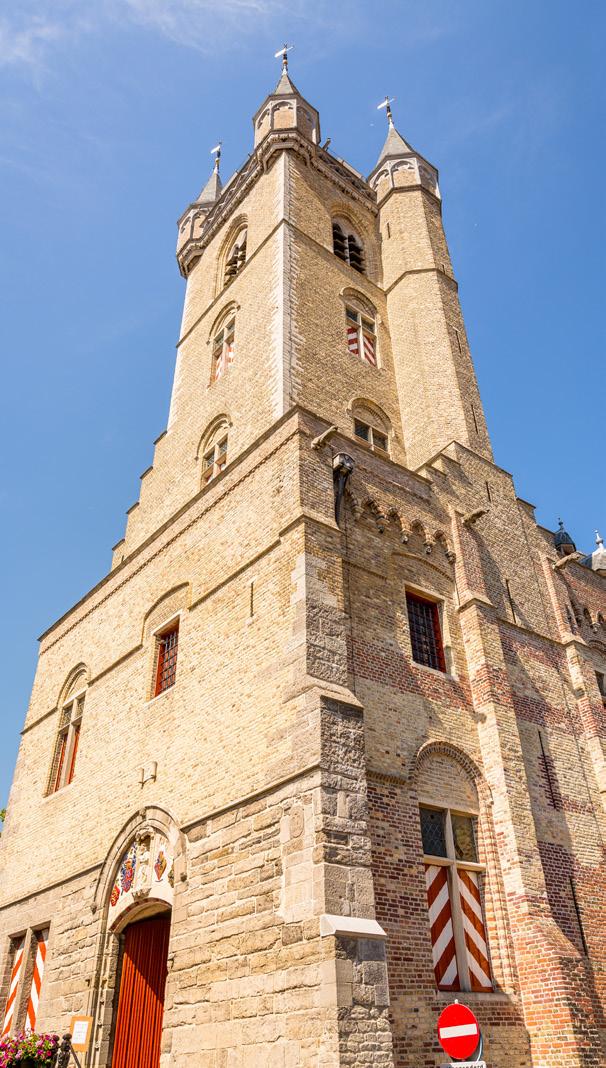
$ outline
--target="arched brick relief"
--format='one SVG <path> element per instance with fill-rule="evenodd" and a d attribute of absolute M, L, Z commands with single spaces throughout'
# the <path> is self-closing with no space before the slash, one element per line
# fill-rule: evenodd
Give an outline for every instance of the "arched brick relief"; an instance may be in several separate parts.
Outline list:
<path fill-rule="evenodd" d="M 351 419 L 357 418 L 384 431 L 386 434 L 391 435 L 392 427 L 391 421 L 383 409 L 375 402 L 369 398 L 356 396 L 349 401 L 346 410 Z"/>
<path fill-rule="evenodd" d="M 85 664 L 81 662 L 71 669 L 60 691 L 57 705 L 60 706 L 64 704 L 74 695 L 87 687 L 90 678 L 90 674 L 89 670 Z"/>
<path fill-rule="evenodd" d="M 225 324 L 225 322 L 239 311 L 240 306 L 235 300 L 231 300 L 222 306 L 221 310 L 214 319 L 207 337 L 207 345 L 211 345 L 216 335 Z"/>
<path fill-rule="evenodd" d="M 271 119 L 271 129 L 287 129 L 295 126 L 295 112 L 293 102 L 289 101 L 282 101 L 273 105 Z"/>
<path fill-rule="evenodd" d="M 164 621 L 168 620 L 179 611 L 189 606 L 189 596 L 190 588 L 189 583 L 183 583 L 164 593 L 145 614 L 142 627 L 142 643 L 146 642 L 157 627 L 161 626 Z"/>
<path fill-rule="evenodd" d="M 419 797 L 445 807 L 467 811 L 479 811 L 481 805 L 491 803 L 490 791 L 478 766 L 471 756 L 447 740 L 425 742 L 416 753 L 411 764 L 410 778 Z"/>
<path fill-rule="evenodd" d="M 434 544 L 440 547 L 443 551 L 449 563 L 454 563 L 456 556 L 444 531 L 439 529 L 434 532 L 433 538 Z"/>
<path fill-rule="evenodd" d="M 365 513 L 373 517 L 376 526 L 379 533 L 383 534 L 385 530 L 387 519 L 386 511 L 379 501 L 369 495 L 362 500 L 362 516 Z"/>
<path fill-rule="evenodd" d="M 345 287 L 341 290 L 340 295 L 344 305 L 352 305 L 362 312 L 377 321 L 377 312 L 375 306 L 364 294 L 354 287 Z"/>
<path fill-rule="evenodd" d="M 212 439 L 220 428 L 225 427 L 229 430 L 232 426 L 232 422 L 228 414 L 224 412 L 214 417 L 206 427 L 198 442 L 195 457 L 196 464 L 199 460 L 207 445 Z"/>

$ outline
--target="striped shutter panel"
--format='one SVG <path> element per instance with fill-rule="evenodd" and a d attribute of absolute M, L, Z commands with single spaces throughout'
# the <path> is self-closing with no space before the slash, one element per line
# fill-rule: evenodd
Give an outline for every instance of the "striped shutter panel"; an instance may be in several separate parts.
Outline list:
<path fill-rule="evenodd" d="M 457 965 L 451 907 L 449 893 L 447 867 L 438 865 L 425 865 L 425 874 L 431 936 L 434 972 L 438 988 L 444 990 L 459 990 L 460 986 Z"/>
<path fill-rule="evenodd" d="M 372 366 L 376 366 L 375 336 L 369 333 L 363 332 L 363 355 L 365 360 Z"/>
<path fill-rule="evenodd" d="M 47 947 L 48 933 L 48 929 L 35 933 L 36 945 L 36 953 L 33 972 L 32 981 L 27 1008 L 25 1031 L 34 1031 L 35 1027 L 38 1010 L 40 993 L 45 966 Z"/>
<path fill-rule="evenodd" d="M 18 990 L 23 967 L 24 956 L 25 936 L 16 943 L 14 951 L 8 995 L 5 1011 L 2 1033 L 2 1037 L 10 1033 L 13 1023 L 16 1007 Z"/>
<path fill-rule="evenodd" d="M 492 991 L 493 985 L 490 976 L 487 941 L 484 923 L 478 873 L 460 868 L 457 873 L 464 930 L 467 959 L 472 991 Z"/>
<path fill-rule="evenodd" d="M 353 325 L 347 325 L 347 343 L 349 352 L 355 356 L 359 356 L 359 330 L 357 326 Z"/>

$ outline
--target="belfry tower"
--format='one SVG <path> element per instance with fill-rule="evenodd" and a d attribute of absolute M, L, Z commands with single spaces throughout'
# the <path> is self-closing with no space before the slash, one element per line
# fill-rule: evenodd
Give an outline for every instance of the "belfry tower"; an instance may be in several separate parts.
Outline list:
<path fill-rule="evenodd" d="M 76 1013 L 91 1018 L 86 1068 L 372 1068 L 432 1068 L 444 1062 L 436 1037 L 436 1018 L 454 997 L 470 1005 L 481 1023 L 487 1068 L 599 1068 L 604 1050 L 606 767 L 606 569 L 601 548 L 583 558 L 566 533 L 542 529 L 492 454 L 444 232 L 438 172 L 397 133 L 389 107 L 387 138 L 368 180 L 321 144 L 319 114 L 291 81 L 285 52 L 280 80 L 253 117 L 253 151 L 242 168 L 222 185 L 218 149 L 212 175 L 178 222 L 177 259 L 186 287 L 169 418 L 105 578 L 44 634 L 0 848 L 0 1008 L 6 1035 L 25 1027 L 63 1033 Z"/>

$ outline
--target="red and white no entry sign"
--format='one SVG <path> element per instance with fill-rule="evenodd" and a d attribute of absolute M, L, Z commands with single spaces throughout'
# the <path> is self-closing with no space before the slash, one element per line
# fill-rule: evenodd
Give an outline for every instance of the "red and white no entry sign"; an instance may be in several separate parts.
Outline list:
<path fill-rule="evenodd" d="M 480 1030 L 478 1022 L 474 1014 L 467 1006 L 458 1003 L 454 1003 L 447 1006 L 442 1012 L 438 1020 L 438 1036 L 440 1043 L 448 1055 L 455 1059 L 464 1060 L 471 1056 L 478 1046 L 480 1039 Z"/>

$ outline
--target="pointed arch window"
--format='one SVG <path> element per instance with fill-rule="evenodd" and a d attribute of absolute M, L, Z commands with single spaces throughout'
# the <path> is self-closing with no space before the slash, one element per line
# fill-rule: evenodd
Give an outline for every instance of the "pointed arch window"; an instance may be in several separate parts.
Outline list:
<path fill-rule="evenodd" d="M 232 313 L 214 335 L 212 346 L 212 365 L 211 378 L 213 382 L 219 380 L 226 372 L 233 362 L 235 351 L 235 313 Z"/>
<path fill-rule="evenodd" d="M 82 692 L 68 698 L 62 706 L 60 713 L 59 729 L 55 745 L 47 793 L 54 793 L 72 782 L 75 776 L 84 708 L 85 696 Z"/>
<path fill-rule="evenodd" d="M 243 227 L 238 233 L 235 239 L 229 249 L 226 260 L 224 275 L 224 285 L 227 285 L 239 272 L 246 261 L 247 247 L 247 228 Z"/>
<path fill-rule="evenodd" d="M 206 485 L 226 468 L 228 460 L 228 422 L 222 422 L 208 438 L 203 451 L 202 474 L 203 484 Z"/>
<path fill-rule="evenodd" d="M 363 243 L 348 224 L 343 220 L 335 220 L 332 225 L 333 243 L 333 250 L 335 255 L 360 273 L 365 274 L 365 263 Z"/>

